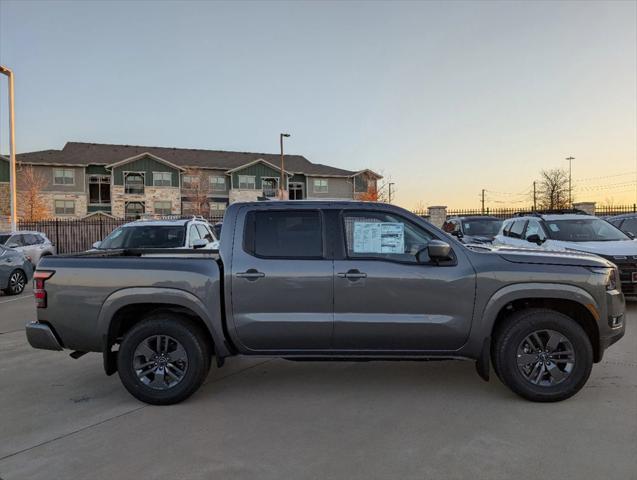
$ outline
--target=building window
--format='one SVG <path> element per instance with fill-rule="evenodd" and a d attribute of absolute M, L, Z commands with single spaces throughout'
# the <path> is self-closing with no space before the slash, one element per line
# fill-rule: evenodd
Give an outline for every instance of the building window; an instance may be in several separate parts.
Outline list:
<path fill-rule="evenodd" d="M 55 168 L 54 171 L 54 177 L 53 181 L 54 185 L 75 185 L 75 173 L 74 169 L 64 168 Z"/>
<path fill-rule="evenodd" d="M 125 217 L 130 219 L 131 218 L 140 218 L 144 213 L 145 208 L 143 202 L 127 202 L 125 205 Z"/>
<path fill-rule="evenodd" d="M 210 211 L 224 211 L 226 208 L 226 203 L 224 202 L 218 202 L 213 201 L 209 202 Z"/>
<path fill-rule="evenodd" d="M 328 193 L 328 180 L 326 179 L 314 179 L 313 182 L 313 192 L 316 193 Z"/>
<path fill-rule="evenodd" d="M 110 204 L 110 176 L 95 175 L 91 175 L 88 180 L 89 182 L 89 204 Z"/>
<path fill-rule="evenodd" d="M 153 172 L 153 186 L 168 186 L 168 187 L 172 186 L 172 172 Z"/>
<path fill-rule="evenodd" d="M 170 215 L 172 212 L 172 205 L 170 201 L 158 201 L 154 202 L 154 213 L 160 215 Z"/>
<path fill-rule="evenodd" d="M 239 189 L 252 189 L 252 190 L 256 189 L 256 178 L 255 176 L 243 175 L 239 175 L 238 177 L 239 185 Z"/>
<path fill-rule="evenodd" d="M 199 187 L 199 176 L 193 175 L 184 175 L 182 185 L 184 189 L 194 189 Z"/>
<path fill-rule="evenodd" d="M 55 215 L 75 215 L 75 201 L 71 200 L 55 200 Z"/>
<path fill-rule="evenodd" d="M 262 177 L 262 182 L 263 196 L 270 198 L 276 197 L 279 186 L 278 188 L 279 183 L 279 179 L 275 177 Z"/>
<path fill-rule="evenodd" d="M 211 189 L 213 191 L 226 191 L 226 188 L 225 177 L 221 176 L 211 176 L 210 178 L 209 176 Z"/>
<path fill-rule="evenodd" d="M 136 172 L 128 172 L 124 174 L 125 193 L 130 194 L 144 194 L 144 174 Z"/>

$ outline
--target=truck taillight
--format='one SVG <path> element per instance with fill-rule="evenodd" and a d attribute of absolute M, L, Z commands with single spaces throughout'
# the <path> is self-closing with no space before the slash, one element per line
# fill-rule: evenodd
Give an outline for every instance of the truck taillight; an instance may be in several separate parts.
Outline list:
<path fill-rule="evenodd" d="M 52 277 L 55 272 L 53 271 L 39 271 L 39 270 L 34 273 L 33 282 L 33 290 L 37 308 L 46 308 L 47 304 L 47 293 L 45 289 L 45 281 Z"/>

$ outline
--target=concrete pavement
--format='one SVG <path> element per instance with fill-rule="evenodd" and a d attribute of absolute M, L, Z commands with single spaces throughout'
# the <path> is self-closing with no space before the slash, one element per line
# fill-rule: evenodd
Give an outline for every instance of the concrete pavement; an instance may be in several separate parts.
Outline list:
<path fill-rule="evenodd" d="M 32 299 L 6 301 L 17 297 L 0 297 L 0 478 L 5 479 L 207 479 L 211 478 L 264 479 L 367 479 L 371 478 L 432 479 L 568 479 L 572 478 L 637 479 L 637 305 L 630 305 L 627 336 L 609 350 L 603 362 L 595 366 L 589 383 L 575 398 L 556 404 L 533 404 L 516 397 L 496 380 L 485 384 L 476 374 L 472 362 L 327 362 L 301 363 L 278 360 L 230 359 L 222 369 L 213 369 L 204 387 L 187 402 L 170 407 L 152 407 L 136 401 L 123 389 L 117 376 L 107 377 L 103 374 L 100 355 L 91 354 L 74 361 L 65 353 L 33 350 L 28 346 L 21 325 L 35 316 Z"/>

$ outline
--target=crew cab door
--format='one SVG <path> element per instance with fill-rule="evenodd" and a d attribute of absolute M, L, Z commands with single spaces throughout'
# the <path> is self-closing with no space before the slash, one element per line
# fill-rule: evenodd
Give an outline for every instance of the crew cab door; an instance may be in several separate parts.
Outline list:
<path fill-rule="evenodd" d="M 333 262 L 326 253 L 323 212 L 315 208 L 307 208 L 276 210 L 269 208 L 245 209 L 237 217 L 233 247 L 231 274 L 232 323 L 237 340 L 246 348 L 253 351 L 327 350 L 330 346 L 333 324 Z"/>
<path fill-rule="evenodd" d="M 395 351 L 454 350 L 463 345 L 469 334 L 473 312 L 475 289 L 475 272 L 462 252 L 455 252 L 453 260 L 436 264 L 428 259 L 425 252 L 424 264 L 416 260 L 416 253 L 427 246 L 430 240 L 437 237 L 444 241 L 450 241 L 439 234 L 435 236 L 420 225 L 394 213 L 371 209 L 356 211 L 342 210 L 340 217 L 340 235 L 344 251 L 335 253 L 334 270 L 334 349 L 362 351 Z"/>

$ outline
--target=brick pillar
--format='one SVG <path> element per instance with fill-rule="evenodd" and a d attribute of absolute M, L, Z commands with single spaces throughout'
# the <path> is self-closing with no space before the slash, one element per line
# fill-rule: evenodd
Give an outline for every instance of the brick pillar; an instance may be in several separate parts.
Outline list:
<path fill-rule="evenodd" d="M 446 221 L 447 213 L 447 206 L 429 206 L 428 209 L 429 217 L 429 221 L 433 224 L 438 227 L 442 227 L 443 223 Z"/>
<path fill-rule="evenodd" d="M 591 215 L 595 215 L 596 206 L 596 202 L 577 202 L 573 203 L 573 208 L 576 209 L 584 211 L 589 214 Z"/>

